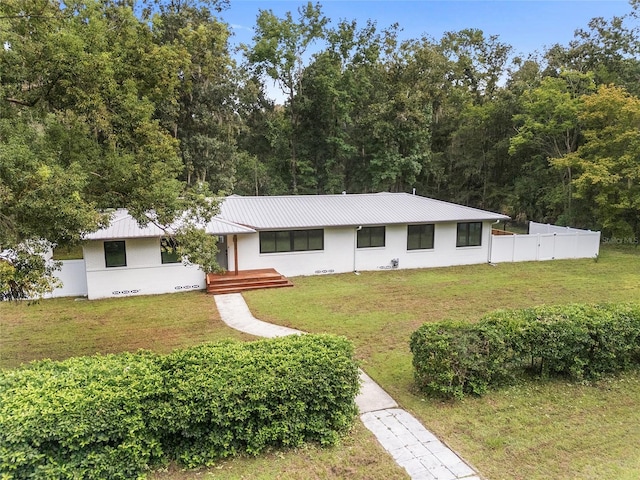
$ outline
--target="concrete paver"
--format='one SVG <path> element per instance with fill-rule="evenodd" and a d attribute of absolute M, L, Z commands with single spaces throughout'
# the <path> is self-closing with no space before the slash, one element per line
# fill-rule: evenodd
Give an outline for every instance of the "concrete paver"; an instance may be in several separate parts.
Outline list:
<path fill-rule="evenodd" d="M 465 462 L 422 425 L 415 417 L 398 407 L 397 403 L 376 383 L 360 369 L 360 376 L 362 384 L 360 393 L 356 399 L 364 425 L 374 434 L 382 446 L 387 450 L 398 465 L 402 466 L 413 480 L 480 480 L 479 475 Z M 214 295 L 215 301 L 222 320 L 231 327 L 249 334 L 268 338 L 305 333 L 294 329 L 270 324 L 257 319 L 252 315 L 241 294 Z"/>
<path fill-rule="evenodd" d="M 389 452 L 397 463 L 406 469 L 412 479 L 443 480 L 454 480 L 479 478 L 474 470 L 423 426 L 412 415 L 401 409 L 388 409 L 380 411 L 370 412 L 361 415 L 361 419 L 367 428 L 374 433 L 380 442 Z"/>
<path fill-rule="evenodd" d="M 221 317 L 224 322 L 234 329 L 260 337 L 271 338 L 296 334 L 302 334 L 303 332 L 291 328 L 275 325 L 256 319 L 251 313 L 241 294 L 238 293 L 234 294 L 214 295 L 215 302 Z"/>

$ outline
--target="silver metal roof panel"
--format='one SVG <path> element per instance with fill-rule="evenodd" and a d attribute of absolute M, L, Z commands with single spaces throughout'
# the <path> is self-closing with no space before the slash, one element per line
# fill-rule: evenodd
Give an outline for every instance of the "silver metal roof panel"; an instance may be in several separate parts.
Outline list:
<path fill-rule="evenodd" d="M 231 196 L 224 199 L 219 216 L 224 219 L 260 230 L 295 228 L 309 228 L 337 226 L 382 225 L 424 223 L 434 223 L 458 221 L 507 220 L 509 216 L 406 193 L 377 193 L 369 194 L 316 195 L 280 196 Z"/>
<path fill-rule="evenodd" d="M 168 227 L 167 232 L 150 221 L 146 226 L 141 227 L 135 219 L 125 210 L 118 210 L 112 214 L 110 223 L 108 227 L 86 235 L 84 239 L 93 240 L 124 239 L 129 238 L 148 238 L 161 237 L 172 233 L 173 227 Z M 246 227 L 218 217 L 214 217 L 205 227 L 205 231 L 209 234 L 216 235 L 256 233 L 252 228 Z"/>

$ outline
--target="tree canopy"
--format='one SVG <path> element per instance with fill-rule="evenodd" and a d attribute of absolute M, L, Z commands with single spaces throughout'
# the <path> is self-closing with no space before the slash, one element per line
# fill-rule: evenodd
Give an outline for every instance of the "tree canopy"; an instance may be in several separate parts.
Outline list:
<path fill-rule="evenodd" d="M 424 195 L 506 213 L 515 219 L 565 223 L 604 231 L 608 235 L 638 236 L 638 81 L 640 44 L 639 1 L 631 0 L 628 14 L 610 19 L 596 18 L 576 32 L 569 45 L 554 45 L 542 53 L 514 57 L 511 46 L 471 26 L 461 31 L 400 41 L 398 24 L 382 28 L 370 21 L 363 24 L 345 18 L 335 22 L 325 16 L 321 4 L 306 3 L 280 18 L 269 11 L 258 11 L 252 44 L 236 46 L 224 16 L 228 1 L 164 0 L 5 0 L 0 3 L 0 193 L 0 251 L 25 252 L 23 246 L 41 238 L 58 245 L 75 243 L 107 221 L 104 211 L 125 207 L 142 223 L 152 220 L 165 226 L 193 207 L 208 217 L 216 212 L 216 204 L 203 200 L 215 194 L 307 194 L 415 190 Z M 265 95 L 267 82 L 276 80 L 285 95 L 281 106 Z"/>

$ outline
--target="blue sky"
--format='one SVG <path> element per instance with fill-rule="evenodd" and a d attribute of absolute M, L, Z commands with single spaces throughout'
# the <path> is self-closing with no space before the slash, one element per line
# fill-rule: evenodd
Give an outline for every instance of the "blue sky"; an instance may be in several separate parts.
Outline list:
<path fill-rule="evenodd" d="M 545 47 L 556 43 L 565 44 L 571 40 L 576 29 L 585 27 L 591 18 L 600 16 L 609 19 L 615 15 L 621 16 L 631 11 L 630 5 L 625 0 L 579 0 L 565 1 L 543 0 L 534 1 L 518 0 L 485 1 L 479 0 L 470 1 L 460 0 L 436 1 L 414 0 L 410 1 L 370 0 L 326 0 L 320 2 L 326 16 L 335 22 L 341 19 L 356 19 L 361 26 L 369 19 L 374 20 L 381 29 L 397 22 L 402 29 L 401 38 L 417 38 L 426 34 L 438 40 L 445 31 L 455 31 L 467 28 L 479 28 L 487 35 L 498 35 L 502 42 L 512 45 L 516 54 L 543 51 Z M 295 0 L 230 0 L 230 8 L 221 14 L 222 19 L 233 27 L 235 35 L 234 43 L 250 43 L 252 36 L 252 28 L 260 9 L 271 10 L 280 17 L 287 11 L 296 12 L 297 8 L 307 2 Z"/>

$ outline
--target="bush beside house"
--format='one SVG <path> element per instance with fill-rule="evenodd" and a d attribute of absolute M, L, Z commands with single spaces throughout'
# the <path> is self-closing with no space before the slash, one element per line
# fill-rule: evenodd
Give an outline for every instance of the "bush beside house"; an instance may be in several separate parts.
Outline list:
<path fill-rule="evenodd" d="M 359 377 L 352 346 L 346 339 L 332 336 L 308 335 L 245 343 L 210 344 L 176 351 L 166 356 L 146 352 L 73 358 L 59 362 L 46 360 L 32 363 L 22 368 L 0 372 L 0 477 L 4 479 L 144 478 L 145 472 L 153 466 L 176 460 L 187 466 L 210 464 L 218 459 L 241 453 L 259 454 L 268 446 L 296 446 L 309 441 L 332 445 L 351 426 L 357 412 L 354 400 L 359 388 Z"/>

